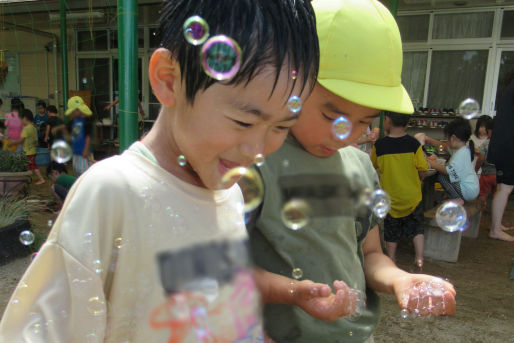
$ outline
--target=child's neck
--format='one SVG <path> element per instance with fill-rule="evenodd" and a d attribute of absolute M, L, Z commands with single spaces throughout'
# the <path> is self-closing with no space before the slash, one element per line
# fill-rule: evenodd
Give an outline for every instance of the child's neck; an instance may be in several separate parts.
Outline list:
<path fill-rule="evenodd" d="M 465 146 L 466 144 L 466 143 L 459 140 L 460 141 L 454 141 L 452 148 L 457 150 Z"/>
<path fill-rule="evenodd" d="M 403 127 L 394 127 L 394 126 L 390 128 L 388 136 L 392 138 L 397 138 L 402 137 L 406 135 L 406 129 Z"/>

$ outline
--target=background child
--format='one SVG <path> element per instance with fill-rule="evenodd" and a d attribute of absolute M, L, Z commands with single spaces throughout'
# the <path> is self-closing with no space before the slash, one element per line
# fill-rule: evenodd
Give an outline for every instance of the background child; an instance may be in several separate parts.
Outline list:
<path fill-rule="evenodd" d="M 258 293 L 253 280 L 246 250 L 247 240 L 243 214 L 238 210 L 243 200 L 240 188 L 235 185 L 222 186 L 222 177 L 233 167 L 248 167 L 258 154 L 268 155 L 280 146 L 298 115 L 290 112 L 286 104 L 293 93 L 305 101 L 316 77 L 319 56 L 313 11 L 309 0 L 206 0 L 202 1 L 174 0 L 165 2 L 159 29 L 163 38 L 160 48 L 153 53 L 149 63 L 149 82 L 162 107 L 155 124 L 142 142 L 136 142 L 121 155 L 100 161 L 85 172 L 74 184 L 47 240 L 21 280 L 27 287 L 18 287 L 8 305 L 0 326 L 0 342 L 21 342 L 33 334 L 34 325 L 38 324 L 40 342 L 79 342 L 95 340 L 99 342 L 262 342 Z M 208 24 L 211 35 L 223 34 L 238 42 L 243 56 L 240 67 L 233 78 L 219 82 L 206 75 L 201 63 L 201 47 L 188 43 L 184 37 L 183 26 L 186 19 L 199 14 Z M 295 81 L 290 77 L 293 70 L 297 72 Z"/>
<path fill-rule="evenodd" d="M 33 122 L 33 115 L 31 111 L 27 109 L 23 109 L 21 116 L 22 124 L 24 126 L 19 139 L 11 141 L 8 146 L 22 145 L 25 153 L 30 162 L 28 166 L 28 169 L 33 171 L 39 179 L 35 184 L 38 185 L 45 183 L 45 181 L 42 176 L 35 162 L 35 158 L 37 151 L 36 149 L 37 145 L 37 130 Z"/>
<path fill-rule="evenodd" d="M 72 186 L 75 182 L 77 178 L 73 176 L 68 174 L 65 165 L 52 161 L 47 168 L 47 176 L 53 183 L 51 186 L 52 194 L 56 200 L 60 203 L 64 202 L 67 195 Z"/>
<path fill-rule="evenodd" d="M 428 168 L 421 145 L 418 141 L 406 133 L 409 116 L 402 114 L 385 112 L 384 130 L 389 132 L 388 136 L 378 140 L 375 144 L 371 156 L 371 160 L 374 166 L 379 169 L 380 181 L 382 187 L 392 199 L 391 208 L 384 222 L 384 236 L 386 243 L 386 250 L 389 257 L 394 261 L 397 245 L 404 234 L 413 241 L 415 252 L 415 265 L 419 268 L 423 267 L 424 246 L 423 215 L 421 185 L 420 179 Z"/>
<path fill-rule="evenodd" d="M 46 130 L 47 122 L 49 116 L 47 112 L 47 106 L 45 102 L 41 100 L 39 100 L 36 105 L 36 114 L 34 118 L 34 123 L 37 129 L 38 133 L 38 142 L 40 146 L 45 147 L 46 147 L 46 143 L 44 141 L 45 134 Z"/>
<path fill-rule="evenodd" d="M 378 298 L 374 291 L 394 294 L 401 307 L 413 311 L 418 307 L 422 315 L 427 315 L 429 311 L 421 305 L 425 301 L 432 301 L 434 315 L 453 314 L 455 307 L 453 286 L 427 275 L 410 274 L 400 269 L 382 252 L 376 219 L 369 212 L 356 207 L 358 192 L 364 188 L 374 189 L 378 188 L 378 178 L 368 155 L 351 146 L 364 132 L 373 119 L 378 116 L 380 108 L 403 113 L 413 113 L 413 108 L 407 93 L 401 84 L 402 57 L 401 40 L 395 20 L 386 8 L 375 0 L 315 0 L 312 4 L 315 9 L 318 35 L 320 42 L 320 73 L 312 93 L 303 106 L 301 115 L 284 144 L 277 152 L 269 156 L 259 169 L 266 189 L 262 206 L 248 225 L 253 258 L 258 267 L 256 279 L 266 304 L 264 310 L 265 329 L 274 341 L 302 343 L 323 342 L 369 342 L 379 320 Z M 332 134 L 334 121 L 344 114 L 353 126 L 350 135 L 342 142 Z M 306 218 L 307 223 L 301 229 L 282 219 L 289 209 L 285 205 L 296 199 L 301 200 L 307 209 L 293 207 L 292 217 Z M 353 321 L 342 318 L 356 311 L 356 292 L 348 288 L 367 295 L 366 308 Z M 410 296 L 415 285 L 424 291 L 430 282 L 441 292 L 434 298 Z"/>
<path fill-rule="evenodd" d="M 482 209 L 485 209 L 487 206 L 487 198 L 491 192 L 494 194 L 496 190 L 496 170 L 495 165 L 487 161 L 488 150 L 489 146 L 489 140 L 484 141 L 478 150 L 477 157 L 477 161 L 475 167 L 475 171 L 477 172 L 481 170 L 479 181 L 480 190 L 478 198 L 481 203 Z M 490 140 L 493 129 L 494 121 L 491 119 L 486 122 L 487 135 Z"/>
<path fill-rule="evenodd" d="M 68 129 L 71 135 L 73 158 L 73 168 L 74 174 L 77 178 L 88 169 L 93 163 L 90 149 L 91 147 L 92 125 L 90 121 L 85 118 L 92 115 L 92 113 L 88 106 L 85 104 L 82 98 L 78 96 L 74 96 L 68 100 L 68 105 L 65 114 L 66 115 L 70 116 L 69 126 Z"/>
<path fill-rule="evenodd" d="M 54 129 L 62 125 L 63 123 L 62 119 L 58 117 L 58 112 L 56 107 L 52 105 L 47 107 L 48 114 L 48 118 L 44 136 L 44 140 L 50 149 L 54 141 L 54 137 L 62 138 L 62 133 L 59 132 L 53 133 Z"/>
<path fill-rule="evenodd" d="M 15 151 L 18 145 L 10 145 L 11 142 L 19 140 L 23 126 L 20 116 L 20 112 L 24 107 L 22 102 L 19 99 L 15 98 L 11 100 L 11 112 L 7 114 L 5 124 L 7 131 L 6 139 L 4 141 L 3 150 L 10 150 Z"/>
<path fill-rule="evenodd" d="M 442 165 L 435 162 L 430 163 L 431 167 L 439 172 L 438 180 L 441 184 L 450 199 L 462 204 L 466 201 L 474 200 L 479 195 L 479 180 L 472 163 L 474 156 L 474 142 L 469 140 L 471 133 L 471 127 L 468 120 L 461 118 L 456 118 L 445 127 L 444 132 L 447 139 L 447 144 L 448 149 L 452 155 L 447 165 Z M 436 146 L 442 145 L 444 143 L 426 136 L 426 143 Z M 469 142 L 469 147 L 465 144 Z"/>

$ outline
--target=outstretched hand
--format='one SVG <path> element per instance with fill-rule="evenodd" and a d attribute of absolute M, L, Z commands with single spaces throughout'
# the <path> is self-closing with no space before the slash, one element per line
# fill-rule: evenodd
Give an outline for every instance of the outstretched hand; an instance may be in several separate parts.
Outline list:
<path fill-rule="evenodd" d="M 400 307 L 411 313 L 422 316 L 426 316 L 431 315 L 435 316 L 452 315 L 456 313 L 456 302 L 455 300 L 456 292 L 452 284 L 439 278 L 433 276 L 421 274 L 409 274 L 408 276 L 402 277 L 393 282 L 394 293 Z"/>
<path fill-rule="evenodd" d="M 336 294 L 333 294 L 329 286 L 325 284 L 315 283 L 309 280 L 305 280 L 300 282 L 294 282 L 291 289 L 292 293 L 295 297 L 295 304 L 311 316 L 324 321 L 334 321 L 342 317 L 350 316 L 357 310 L 359 298 L 358 294 L 347 286 L 343 281 L 334 281 L 333 285 Z"/>

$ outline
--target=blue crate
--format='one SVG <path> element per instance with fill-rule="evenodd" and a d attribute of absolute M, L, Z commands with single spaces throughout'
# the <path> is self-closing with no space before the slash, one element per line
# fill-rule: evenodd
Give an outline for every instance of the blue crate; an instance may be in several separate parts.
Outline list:
<path fill-rule="evenodd" d="M 39 147 L 38 146 L 36 155 L 35 160 L 37 166 L 45 166 L 49 165 L 50 161 L 50 154 L 48 150 L 49 149 Z"/>

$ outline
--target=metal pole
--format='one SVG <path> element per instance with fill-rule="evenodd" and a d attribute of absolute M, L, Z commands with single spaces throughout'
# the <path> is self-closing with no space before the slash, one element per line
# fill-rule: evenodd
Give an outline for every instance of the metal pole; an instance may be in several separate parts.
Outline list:
<path fill-rule="evenodd" d="M 118 35 L 119 101 L 119 124 L 120 152 L 128 148 L 132 143 L 138 139 L 137 121 L 138 115 L 138 96 L 137 92 L 138 78 L 137 70 L 138 62 L 137 33 L 137 0 L 118 0 L 117 14 L 118 18 Z"/>
<path fill-rule="evenodd" d="M 66 0 L 60 0 L 60 18 L 61 40 L 61 57 L 62 79 L 63 106 L 64 111 L 66 110 L 68 99 L 68 69 L 67 46 L 67 41 L 66 18 Z"/>
<path fill-rule="evenodd" d="M 397 14 L 398 6 L 398 0 L 391 0 L 390 3 L 389 9 L 392 15 L 396 18 Z M 383 124 L 384 120 L 384 113 L 383 110 L 380 114 L 380 119 L 379 128 L 380 132 L 379 135 L 380 138 L 384 136 Z"/>

